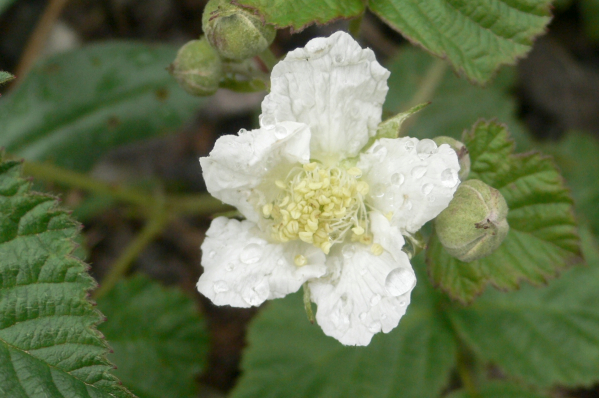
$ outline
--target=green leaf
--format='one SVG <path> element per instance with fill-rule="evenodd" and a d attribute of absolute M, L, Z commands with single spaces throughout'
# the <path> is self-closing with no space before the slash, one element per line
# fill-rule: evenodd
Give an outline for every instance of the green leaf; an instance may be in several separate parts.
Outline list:
<path fill-rule="evenodd" d="M 0 71 L 0 85 L 1 85 L 10 81 L 14 79 L 14 76 L 8 72 Z"/>
<path fill-rule="evenodd" d="M 424 52 L 411 46 L 404 46 L 395 59 L 386 66 L 392 72 L 388 82 L 389 90 L 385 104 L 386 111 L 391 115 L 405 110 L 420 102 L 431 101 L 431 104 L 406 121 L 401 133 L 420 138 L 434 138 L 441 135 L 450 136 L 459 140 L 464 130 L 471 127 L 480 118 L 497 118 L 507 124 L 519 148 L 523 149 L 530 147 L 530 141 L 517 117 L 517 106 L 511 93 L 515 74 L 513 68 L 503 70 L 491 84 L 484 88 L 477 87 L 458 77 L 448 68 L 441 69 L 442 74 L 438 76 L 439 64 L 442 68 L 446 64 Z M 437 84 L 430 85 L 431 80 Z"/>
<path fill-rule="evenodd" d="M 508 221 L 510 228 L 508 236 L 499 248 L 489 256 L 469 263 L 462 262 L 448 255 L 434 234 L 431 238 L 426 256 L 432 280 L 452 297 L 466 303 L 471 301 L 490 283 L 503 290 L 517 289 L 522 279 L 539 286 L 557 275 L 561 270 L 582 260 L 576 224 L 573 214 L 572 200 L 561 176 L 551 159 L 536 153 L 513 155 L 514 147 L 505 126 L 492 122 L 479 122 L 470 133 L 465 133 L 462 141 L 469 149 L 472 164 L 470 178 L 479 179 L 500 191 L 509 205 Z"/>
<path fill-rule="evenodd" d="M 8 152 L 31 160 L 52 161 L 61 166 L 84 171 L 89 169 L 102 154 L 115 147 L 178 129 L 196 110 L 203 101 L 190 96 L 183 91 L 165 69 L 175 57 L 176 47 L 171 46 L 113 42 L 93 46 L 54 56 L 39 63 L 18 87 L 0 101 L 0 147 L 4 146 Z"/>
<path fill-rule="evenodd" d="M 369 8 L 390 26 L 401 33 L 412 42 L 418 44 L 436 56 L 448 59 L 459 73 L 465 74 L 468 79 L 480 83 L 487 82 L 501 65 L 513 63 L 530 51 L 534 38 L 544 32 L 550 19 L 549 12 L 551 0 L 427 0 L 423 1 L 409 0 L 369 0 Z"/>
<path fill-rule="evenodd" d="M 300 294 L 272 302 L 253 322 L 249 331 L 249 346 L 244 355 L 242 366 L 244 372 L 232 395 L 234 398 L 301 397 L 377 397 L 428 398 L 438 397 L 442 388 L 447 384 L 450 372 L 455 362 L 456 344 L 451 330 L 442 312 L 436 310 L 443 297 L 433 290 L 425 275 L 421 276 L 413 294 L 412 302 L 397 328 L 387 335 L 377 334 L 368 347 L 347 347 L 332 338 L 325 336 L 318 325 L 308 323 Z M 417 256 L 418 268 L 423 268 L 422 263 Z"/>
<path fill-rule="evenodd" d="M 544 145 L 543 150 L 551 154 L 555 159 L 572 191 L 576 206 L 576 211 L 581 221 L 588 223 L 595 234 L 599 234 L 599 198 L 599 162 L 597 155 L 599 151 L 599 142 L 593 135 L 574 132 L 570 132 L 561 141 Z"/>
<path fill-rule="evenodd" d="M 478 397 L 481 398 L 547 398 L 548 396 L 539 394 L 528 390 L 516 384 L 504 382 L 493 382 L 483 386 L 480 390 Z M 471 395 L 467 392 L 463 390 L 459 390 L 447 396 L 446 398 L 471 398 Z"/>
<path fill-rule="evenodd" d="M 519 292 L 505 293 L 489 290 L 469 308 L 450 310 L 450 317 L 454 326 L 463 340 L 482 358 L 497 364 L 505 371 L 529 383 L 545 386 L 557 384 L 570 386 L 591 385 L 599 380 L 599 310 L 599 290 L 596 285 L 599 278 L 599 248 L 590 233 L 584 233 L 584 254 L 590 266 L 573 268 L 543 289 L 525 286 Z"/>
<path fill-rule="evenodd" d="M 30 183 L 20 177 L 20 162 L 0 160 L 0 390 L 5 398 L 70 397 L 94 398 L 107 397 L 132 397 L 109 372 L 113 367 L 105 357 L 108 350 L 107 345 L 95 328 L 102 318 L 87 299 L 88 291 L 95 287 L 95 282 L 87 273 L 85 264 L 71 255 L 80 227 L 66 212 L 56 208 L 56 200 L 51 196 L 30 192 Z"/>
<path fill-rule="evenodd" d="M 235 3 L 252 9 L 262 15 L 267 23 L 274 25 L 278 29 L 290 27 L 295 31 L 299 31 L 314 23 L 322 25 L 337 19 L 348 19 L 353 18 L 363 13 L 365 9 L 365 4 L 363 0 L 332 0 L 328 1 L 316 0 L 297 0 L 293 1 L 285 0 L 235 0 Z"/>
<path fill-rule="evenodd" d="M 118 284 L 105 296 L 98 300 L 99 309 L 107 316 L 107 321 L 101 325 L 100 330 L 109 340 L 116 353 L 109 357 L 117 366 L 115 373 L 131 390 L 141 398 L 190 398 L 197 397 L 197 389 L 194 381 L 205 365 L 208 347 L 207 333 L 193 300 L 175 288 L 164 288 L 158 283 L 140 275 Z"/>

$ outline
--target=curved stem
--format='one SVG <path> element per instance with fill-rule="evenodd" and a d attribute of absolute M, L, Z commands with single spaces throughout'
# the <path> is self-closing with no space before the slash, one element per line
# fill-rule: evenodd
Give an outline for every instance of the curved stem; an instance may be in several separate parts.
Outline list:
<path fill-rule="evenodd" d="M 126 274 L 133 262 L 138 256 L 162 231 L 168 222 L 168 217 L 163 209 L 159 209 L 143 228 L 139 235 L 134 239 L 116 261 L 108 273 L 103 279 L 97 290 L 93 293 L 92 298 L 97 299 L 103 296 L 112 289 L 121 278 Z"/>

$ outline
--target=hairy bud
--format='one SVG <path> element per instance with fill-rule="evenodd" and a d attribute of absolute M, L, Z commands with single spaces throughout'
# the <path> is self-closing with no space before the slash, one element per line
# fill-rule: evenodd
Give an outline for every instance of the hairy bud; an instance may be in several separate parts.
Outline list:
<path fill-rule="evenodd" d="M 238 61 L 254 57 L 267 49 L 275 38 L 276 32 L 273 26 L 265 24 L 260 17 L 255 15 L 247 9 L 231 4 L 230 0 L 210 0 L 207 4 L 203 13 L 202 22 L 203 29 L 208 40 L 217 51 L 225 58 Z"/>
<path fill-rule="evenodd" d="M 450 255 L 464 262 L 470 262 L 490 254 L 498 248 L 507 235 L 509 228 L 507 221 L 508 207 L 505 200 L 499 191 L 478 180 L 468 180 L 460 185 L 448 207 L 435 219 L 435 229 L 442 244 Z"/>
<path fill-rule="evenodd" d="M 176 58 L 169 68 L 170 73 L 175 77 L 181 87 L 187 92 L 193 95 L 200 96 L 206 96 L 214 94 L 218 89 L 220 80 L 222 76 L 222 62 L 220 56 L 210 45 L 205 38 L 200 38 L 202 39 L 190 41 L 180 48 Z"/>
<path fill-rule="evenodd" d="M 471 163 L 468 149 L 463 143 L 453 138 L 445 136 L 440 136 L 433 139 L 434 142 L 439 146 L 443 144 L 447 144 L 457 153 L 460 167 L 460 170 L 458 174 L 460 180 L 465 181 L 469 174 L 470 170 Z"/>

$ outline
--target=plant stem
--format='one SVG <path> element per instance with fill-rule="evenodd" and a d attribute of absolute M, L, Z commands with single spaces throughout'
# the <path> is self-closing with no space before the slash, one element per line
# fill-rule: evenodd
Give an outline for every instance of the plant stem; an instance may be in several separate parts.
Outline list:
<path fill-rule="evenodd" d="M 470 366 L 463 348 L 458 348 L 457 359 L 457 368 L 460 379 L 464 388 L 467 392 L 470 398 L 479 398 L 480 396 L 473 377 Z"/>
<path fill-rule="evenodd" d="M 115 262 L 109 272 L 103 279 L 99 287 L 92 295 L 96 300 L 104 295 L 111 290 L 118 281 L 126 274 L 133 262 L 138 256 L 162 231 L 168 222 L 169 218 L 163 209 L 158 209 L 156 213 L 147 222 L 140 233 L 128 246 Z"/>
<path fill-rule="evenodd" d="M 259 55 L 258 56 L 261 62 L 267 67 L 268 71 L 268 72 L 272 71 L 273 67 L 277 64 L 278 60 L 276 56 L 274 55 L 270 49 L 271 48 L 267 48 L 266 50 Z"/>
<path fill-rule="evenodd" d="M 146 212 L 156 208 L 158 199 L 152 195 L 138 189 L 124 187 L 103 182 L 83 174 L 50 164 L 27 161 L 24 165 L 24 173 L 38 179 L 81 189 L 97 194 L 109 196 L 120 201 L 142 207 Z M 175 214 L 196 215 L 206 216 L 218 212 L 229 211 L 231 207 L 223 204 L 208 194 L 198 194 L 196 195 L 172 195 L 165 197 L 163 205 L 167 212 Z"/>

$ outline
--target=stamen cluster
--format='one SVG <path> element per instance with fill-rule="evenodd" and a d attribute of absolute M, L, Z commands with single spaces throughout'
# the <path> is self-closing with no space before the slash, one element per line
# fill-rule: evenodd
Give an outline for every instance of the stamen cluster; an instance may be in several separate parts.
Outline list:
<path fill-rule="evenodd" d="M 348 232 L 352 230 L 352 240 L 368 244 L 372 243 L 372 238 L 368 233 L 367 212 L 364 200 L 369 191 L 369 184 L 360 180 L 363 171 L 355 167 L 346 170 L 340 167 L 324 168 L 319 163 L 313 162 L 293 169 L 285 181 L 276 181 L 276 185 L 282 191 L 274 201 L 263 206 L 262 211 L 264 217 L 272 221 L 271 228 L 272 237 L 276 240 L 282 242 L 299 239 L 322 249 L 324 253 L 328 254 L 333 244 L 343 241 Z"/>

